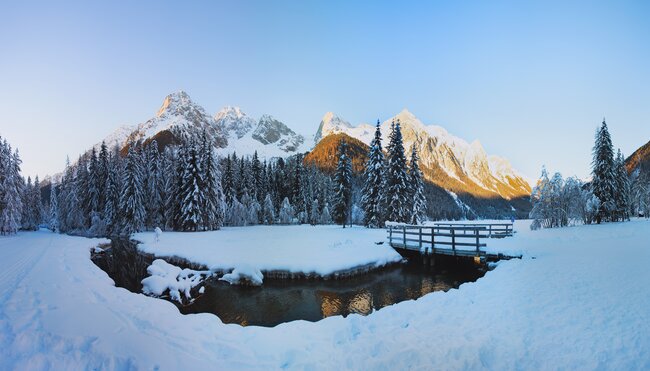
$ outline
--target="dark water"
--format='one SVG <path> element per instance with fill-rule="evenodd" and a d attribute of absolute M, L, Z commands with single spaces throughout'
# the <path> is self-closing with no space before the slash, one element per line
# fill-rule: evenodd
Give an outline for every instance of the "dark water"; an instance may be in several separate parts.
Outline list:
<path fill-rule="evenodd" d="M 472 265 L 458 263 L 454 261 L 438 261 L 435 267 L 426 267 L 420 262 L 400 264 L 352 278 L 337 280 L 293 279 L 265 279 L 262 287 L 233 286 L 214 277 L 205 281 L 205 292 L 201 295 L 195 290 L 192 295 L 197 299 L 192 303 L 184 306 L 174 302 L 182 313 L 214 313 L 225 323 L 236 323 L 242 325 L 274 326 L 278 324 L 295 320 L 317 321 L 326 317 L 354 313 L 366 315 L 375 310 L 407 300 L 415 299 L 434 291 L 445 291 L 457 287 L 462 283 L 475 281 L 485 274 L 485 270 Z M 99 267 L 106 271 L 119 287 L 123 287 L 140 294 L 142 287 L 140 281 L 147 276 L 146 268 L 154 260 L 153 256 L 139 253 L 132 242 L 115 241 L 105 253 L 93 255 L 93 260 Z"/>

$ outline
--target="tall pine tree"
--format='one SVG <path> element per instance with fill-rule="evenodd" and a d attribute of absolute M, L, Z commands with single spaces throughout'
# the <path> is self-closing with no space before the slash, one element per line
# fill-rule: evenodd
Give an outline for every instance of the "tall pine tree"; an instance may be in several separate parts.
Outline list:
<path fill-rule="evenodd" d="M 593 150 L 592 173 L 592 191 L 599 201 L 599 208 L 596 214 L 596 222 L 611 221 L 616 208 L 615 196 L 616 182 L 613 146 L 606 122 L 604 119 L 601 126 L 597 131 Z"/>
<path fill-rule="evenodd" d="M 379 228 L 383 226 L 383 215 L 381 206 L 381 202 L 383 195 L 384 155 L 382 149 L 380 123 L 378 119 L 376 127 L 375 135 L 371 143 L 367 163 L 365 168 L 364 177 L 365 182 L 362 194 L 362 205 L 364 212 L 364 223 L 366 227 L 373 228 Z"/>
<path fill-rule="evenodd" d="M 410 223 L 413 224 L 418 225 L 422 223 L 424 219 L 426 208 L 426 200 L 424 194 L 424 186 L 422 173 L 419 167 L 419 158 L 415 144 L 413 144 L 412 149 L 408 178 L 409 176 L 409 199 L 412 203 L 412 207 L 410 215 Z"/>
<path fill-rule="evenodd" d="M 341 140 L 338 150 L 338 158 L 339 158 L 334 180 L 334 184 L 336 188 L 334 198 L 333 218 L 334 222 L 341 225 L 345 228 L 346 224 L 350 221 L 352 187 L 351 183 L 352 171 L 350 159 L 347 154 L 347 144 L 345 140 Z"/>
<path fill-rule="evenodd" d="M 408 218 L 410 214 L 410 203 L 408 199 L 409 191 L 407 182 L 406 161 L 399 119 L 392 126 L 388 148 L 388 159 L 386 168 L 384 188 L 384 200 L 385 220 L 395 222 L 408 222 Z"/>

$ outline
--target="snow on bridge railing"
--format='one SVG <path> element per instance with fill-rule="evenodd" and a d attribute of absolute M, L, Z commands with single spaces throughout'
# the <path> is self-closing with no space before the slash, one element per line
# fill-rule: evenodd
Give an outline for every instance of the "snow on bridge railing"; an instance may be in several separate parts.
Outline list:
<path fill-rule="evenodd" d="M 488 238 L 487 232 L 488 230 L 487 226 L 465 225 L 455 225 L 451 226 L 441 225 L 431 225 L 427 226 L 419 225 L 411 225 L 400 223 L 386 223 L 389 242 L 393 248 L 419 251 L 425 254 L 438 254 L 458 256 L 479 256 L 485 254 L 479 249 L 487 245 L 481 242 L 481 238 Z"/>

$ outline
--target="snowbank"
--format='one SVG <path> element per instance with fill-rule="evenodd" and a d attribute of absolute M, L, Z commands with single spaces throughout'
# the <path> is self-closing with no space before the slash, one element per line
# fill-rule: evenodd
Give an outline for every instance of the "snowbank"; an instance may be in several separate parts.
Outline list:
<path fill-rule="evenodd" d="M 228 282 L 231 284 L 246 284 L 256 286 L 261 286 L 263 282 L 263 275 L 261 271 L 249 265 L 240 265 L 230 273 L 224 275 L 219 279 Z"/>
<path fill-rule="evenodd" d="M 647 291 L 650 280 L 650 221 L 637 220 L 630 222 L 531 232 L 525 223 L 515 222 L 516 237 L 489 242 L 523 250 L 525 258 L 500 262 L 498 267 L 476 282 L 464 284 L 457 290 L 431 293 L 415 301 L 407 301 L 381 309 L 368 316 L 330 317 L 316 323 L 297 321 L 270 328 L 225 325 L 212 314 L 181 315 L 172 303 L 114 287 L 111 279 L 89 260 L 90 251 L 99 241 L 42 232 L 22 233 L 15 237 L 0 237 L 0 369 L 352 369 L 610 369 L 627 370 L 650 369 L 650 296 Z"/>
<path fill-rule="evenodd" d="M 166 232 L 160 236 L 157 243 L 154 232 L 134 234 L 133 239 L 143 242 L 137 246 L 143 251 L 159 257 L 177 256 L 194 263 L 205 265 L 214 271 L 248 270 L 255 269 L 263 272 L 280 271 L 328 276 L 362 266 L 373 268 L 400 261 L 401 257 L 386 242 L 386 231 L 382 229 L 368 229 L 360 227 L 345 228 L 334 226 L 289 225 L 283 226 L 228 227 L 218 231 L 189 233 L 175 232 Z"/>
<path fill-rule="evenodd" d="M 161 259 L 155 259 L 147 269 L 150 276 L 142 280 L 143 292 L 150 295 L 160 296 L 168 290 L 170 297 L 180 303 L 184 303 L 180 294 L 183 293 L 187 301 L 191 300 L 191 289 L 202 283 L 212 273 L 208 271 L 197 271 L 189 269 L 182 269 L 167 262 Z"/>

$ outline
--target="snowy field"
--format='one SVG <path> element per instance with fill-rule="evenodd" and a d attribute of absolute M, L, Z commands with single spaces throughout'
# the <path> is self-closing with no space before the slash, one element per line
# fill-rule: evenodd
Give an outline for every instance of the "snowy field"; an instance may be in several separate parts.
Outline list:
<path fill-rule="evenodd" d="M 22 233 L 15 237 L 0 237 L 0 369 L 255 369 L 526 369 L 650 369 L 650 268 L 650 221 L 638 220 L 629 223 L 574 227 L 559 230 L 529 231 L 526 223 L 518 222 L 514 226 L 520 231 L 514 238 L 489 242 L 495 248 L 522 250 L 524 259 L 501 262 L 497 268 L 476 282 L 464 284 L 458 290 L 431 293 L 415 301 L 403 302 L 380 310 L 368 316 L 331 317 L 315 323 L 297 321 L 270 328 L 224 325 L 216 316 L 209 314 L 181 315 L 172 303 L 114 287 L 111 279 L 89 260 L 89 250 L 99 241 L 56 235 L 46 232 Z"/>
<path fill-rule="evenodd" d="M 192 262 L 202 264 L 213 270 L 223 270 L 228 271 L 234 269 L 268 271 L 279 270 L 294 273 L 316 274 L 324 276 L 361 266 L 379 267 L 394 262 L 399 262 L 401 258 L 387 243 L 375 244 L 386 240 L 386 231 L 382 229 L 369 229 L 361 227 L 344 228 L 337 226 L 290 225 L 283 226 L 226 227 L 219 231 L 194 233 L 172 232 L 164 232 L 157 242 L 155 233 L 138 233 L 132 238 L 143 243 L 137 246 L 143 251 L 162 257 L 177 256 Z"/>

